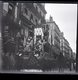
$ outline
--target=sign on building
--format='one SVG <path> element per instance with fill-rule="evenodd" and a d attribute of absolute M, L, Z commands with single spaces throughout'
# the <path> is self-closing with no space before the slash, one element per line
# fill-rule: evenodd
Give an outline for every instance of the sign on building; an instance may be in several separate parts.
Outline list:
<path fill-rule="evenodd" d="M 36 40 L 36 36 L 41 35 L 42 40 L 43 38 L 43 32 L 42 28 L 35 28 L 34 31 L 34 43 Z"/>
<path fill-rule="evenodd" d="M 43 50 L 43 46 L 42 42 L 43 38 L 43 33 L 42 28 L 35 28 L 34 31 L 34 45 L 35 53 L 34 53 L 37 58 L 39 58 L 41 55 Z"/>

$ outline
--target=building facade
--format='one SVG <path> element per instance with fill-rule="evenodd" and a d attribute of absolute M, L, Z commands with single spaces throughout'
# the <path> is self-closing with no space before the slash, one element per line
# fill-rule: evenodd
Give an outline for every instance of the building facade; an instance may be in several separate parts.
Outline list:
<path fill-rule="evenodd" d="M 76 53 L 74 52 L 72 52 L 72 56 L 73 60 L 76 60 Z"/>
<path fill-rule="evenodd" d="M 37 28 L 38 26 L 38 25 L 46 23 L 45 22 L 45 18 L 46 12 L 44 6 L 39 3 L 21 3 L 21 24 L 25 27 L 24 31 L 25 29 L 27 33 L 28 34 L 31 32 L 33 32 L 31 34 L 35 33 L 34 32 L 34 28 Z M 31 7 L 32 7 L 32 8 L 31 9 Z M 28 35 L 27 35 L 27 36 L 28 36 Z"/>
<path fill-rule="evenodd" d="M 69 58 L 72 58 L 72 52 L 73 52 L 71 47 L 69 45 Z"/>
<path fill-rule="evenodd" d="M 61 32 L 60 35 L 60 49 L 62 52 L 64 56 L 69 57 L 69 43 L 65 38 L 63 32 Z"/>
<path fill-rule="evenodd" d="M 46 21 L 45 20 L 46 11 L 45 8 L 45 4 L 41 3 L 26 3 L 28 2 L 24 3 L 12 2 L 4 2 L 3 5 L 3 17 L 2 21 L 3 19 L 2 27 L 3 25 L 2 32 L 3 40 L 3 44 L 5 47 L 4 42 L 5 44 L 8 40 L 10 36 L 10 39 L 12 36 L 17 43 L 19 45 L 18 41 L 16 39 L 21 36 L 21 40 L 24 42 L 22 43 L 24 47 L 27 45 L 27 39 L 28 41 L 29 37 L 32 37 L 32 39 L 34 42 L 34 28 L 36 28 L 40 26 L 41 24 L 45 24 Z M 31 44 L 32 44 L 33 47 L 33 41 Z"/>
<path fill-rule="evenodd" d="M 49 36 L 48 40 L 50 44 L 55 46 L 57 50 L 60 50 L 60 30 L 58 26 L 55 22 L 55 20 L 54 22 L 51 16 L 48 22 L 47 20 L 47 24 L 49 27 Z"/>
<path fill-rule="evenodd" d="M 65 38 L 63 32 L 61 32 L 60 35 L 60 49 L 63 54 L 63 55 L 65 59 L 65 65 L 67 68 L 70 68 L 70 70 L 74 70 L 74 64 L 76 59 L 76 55 L 77 54 L 73 53 L 72 48 L 71 48 L 69 43 Z M 69 66 L 70 66 L 71 67 L 69 67 Z"/>
<path fill-rule="evenodd" d="M 3 47 L 3 51 L 6 54 L 3 55 L 6 55 L 7 52 L 11 51 L 13 51 L 9 49 L 13 46 L 7 44 L 12 41 L 9 40 L 13 39 L 15 44 L 16 44 L 15 49 L 15 51 L 14 49 L 16 55 L 18 55 L 18 51 L 20 53 L 21 53 L 21 50 L 23 54 L 24 53 L 28 56 L 30 55 L 28 54 L 27 54 L 24 52 L 23 51 L 29 50 L 30 52 L 30 48 L 28 48 L 28 44 L 29 45 L 33 47 L 34 35 L 34 28 L 40 27 L 41 24 L 45 24 L 46 23 L 45 18 L 46 12 L 45 8 L 45 4 L 41 3 L 29 3 L 25 2 L 27 3 L 23 2 L 25 3 L 11 2 L 2 2 L 2 7 L 1 6 L 2 10 L 0 8 L 0 14 L 1 14 L 1 10 L 2 12 L 2 24 L 0 24 L 0 31 L 2 27 L 2 41 L 1 43 L 1 39 L 0 42 L 1 44 L 2 43 L 2 45 L 0 44 L 0 47 L 1 46 Z M 27 43 L 29 42 L 30 39 L 31 41 L 31 43 Z M 0 16 L 0 21 L 1 19 L 1 15 Z M 22 47 L 22 48 L 19 47 L 23 46 Z M 31 51 L 33 50 L 32 48 Z M 1 38 L 1 34 L 0 35 Z M 19 55 L 20 56 L 22 54 Z M 0 32 L 1 33 L 1 30 Z"/>
<path fill-rule="evenodd" d="M 64 47 L 64 43 L 63 36 L 64 36 L 63 32 L 60 32 L 60 49 L 64 56 L 64 51 L 63 53 Z"/>

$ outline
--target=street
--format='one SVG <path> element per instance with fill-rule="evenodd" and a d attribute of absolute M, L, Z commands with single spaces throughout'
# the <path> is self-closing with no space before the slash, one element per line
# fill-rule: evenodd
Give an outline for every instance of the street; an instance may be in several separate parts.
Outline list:
<path fill-rule="evenodd" d="M 48 12 L 45 7 L 46 3 L 26 3 L 28 2 L 23 3 L 15 2 L 16 3 L 10 2 L 1 2 L 2 5 L 0 5 L 1 6 L 0 9 L 1 7 L 0 13 L 3 15 L 0 15 L 0 24 L 1 22 L 0 29 L 1 27 L 0 34 L 0 55 L 0 70 L 4 70 L 1 72 L 5 72 L 6 73 L 8 71 L 14 73 L 27 73 L 25 72 L 32 73 L 37 72 L 43 74 L 43 73 L 50 74 L 60 74 L 58 73 L 66 74 L 70 74 L 74 73 L 75 75 L 75 71 L 72 71 L 76 69 L 76 51 L 74 51 L 71 45 L 72 44 L 69 38 L 70 34 L 69 35 L 67 39 L 65 36 L 66 35 L 64 31 L 61 31 L 60 26 L 55 22 L 54 17 L 53 15 L 49 15 L 48 19 L 46 19 L 46 14 L 48 14 Z M 64 27 L 66 28 L 67 25 Z M 69 8 L 65 9 L 67 10 Z M 70 10 L 66 11 L 68 12 Z M 72 18 L 72 17 L 73 16 L 69 17 Z M 69 28 L 69 30 L 68 33 L 70 30 Z M 50 7 L 49 9 L 51 9 Z M 52 12 L 54 12 L 53 10 Z M 61 21 L 63 21 L 62 19 Z M 70 19 L 69 21 L 71 21 Z M 64 23 L 66 24 L 68 23 Z M 64 68 L 64 72 L 63 70 Z M 65 17 L 65 14 L 64 15 Z M 68 30 L 68 27 L 67 28 Z M 5 70 L 7 71 L 4 71 Z"/>
<path fill-rule="evenodd" d="M 67 75 L 65 74 L 72 75 L 77 75 L 78 73 L 77 73 L 74 71 L 70 71 L 66 70 L 63 72 L 59 72 L 58 70 L 54 71 L 46 71 L 44 72 L 40 70 L 33 69 L 29 70 L 25 69 L 24 70 L 16 71 L 8 71 L 10 72 L 6 71 L 2 71 L 1 73 L 8 73 L 21 74 L 56 74 L 61 75 L 59 74 L 63 74 Z"/>

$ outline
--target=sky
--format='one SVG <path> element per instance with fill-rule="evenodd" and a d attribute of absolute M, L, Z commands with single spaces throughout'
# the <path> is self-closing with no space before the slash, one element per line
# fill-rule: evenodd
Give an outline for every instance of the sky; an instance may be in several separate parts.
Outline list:
<path fill-rule="evenodd" d="M 77 28 L 77 4 L 58 4 L 50 3 L 46 3 L 45 6 L 46 12 L 47 10 L 46 19 L 49 19 L 50 15 L 52 16 L 54 21 L 55 21 L 58 26 L 60 30 L 60 31 L 64 33 L 64 37 L 67 39 L 69 43 L 71 48 L 72 48 L 73 52 L 77 53 L 76 52 L 76 34 L 77 30 L 76 32 Z"/>

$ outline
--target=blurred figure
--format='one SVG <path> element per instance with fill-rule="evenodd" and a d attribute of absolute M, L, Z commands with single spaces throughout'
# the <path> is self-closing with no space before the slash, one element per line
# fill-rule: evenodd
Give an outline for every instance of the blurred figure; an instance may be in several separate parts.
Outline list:
<path fill-rule="evenodd" d="M 14 69 L 15 61 L 14 57 L 15 53 L 15 44 L 14 37 L 10 37 L 10 38 L 7 42 L 7 52 L 5 56 L 3 57 L 7 59 L 4 59 L 6 63 L 5 62 L 6 66 L 5 64 L 6 68 L 5 70 L 13 70 Z"/>
<path fill-rule="evenodd" d="M 10 44 L 9 43 L 10 47 L 9 45 L 10 52 L 9 50 L 10 63 L 10 70 L 14 70 L 15 68 L 15 46 L 16 46 L 15 42 L 14 37 L 11 37 Z"/>
<path fill-rule="evenodd" d="M 46 41 L 44 45 L 44 52 L 50 53 L 50 45 L 48 41 Z"/>
<path fill-rule="evenodd" d="M 59 72 L 62 71 L 64 71 L 64 58 L 62 53 L 60 51 L 60 55 L 58 57 L 58 62 Z"/>

